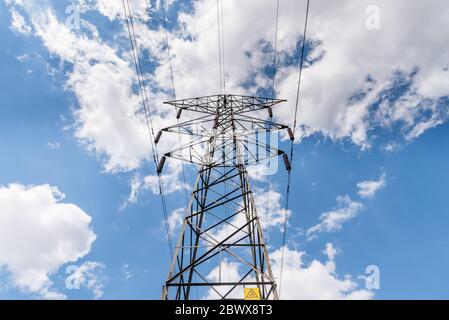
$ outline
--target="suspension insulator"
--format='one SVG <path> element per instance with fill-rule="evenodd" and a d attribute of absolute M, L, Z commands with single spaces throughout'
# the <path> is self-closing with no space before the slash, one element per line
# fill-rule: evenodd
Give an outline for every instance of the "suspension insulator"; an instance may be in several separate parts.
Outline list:
<path fill-rule="evenodd" d="M 291 141 L 294 141 L 294 135 L 292 130 L 290 129 L 292 128 L 287 128 L 287 130 L 289 137 Z"/>
<path fill-rule="evenodd" d="M 158 144 L 158 143 L 160 139 L 162 134 L 162 130 L 160 130 L 157 134 L 154 140 L 154 143 L 157 144 Z"/>
<path fill-rule="evenodd" d="M 163 156 L 160 160 L 157 167 L 157 174 L 161 174 L 163 168 L 166 160 L 166 156 Z"/>
<path fill-rule="evenodd" d="M 291 169 L 291 165 L 287 154 L 284 153 L 283 156 L 284 163 L 287 171 L 290 171 Z"/>
<path fill-rule="evenodd" d="M 182 111 L 182 108 L 179 108 L 177 112 L 176 119 L 180 119 Z"/>
<path fill-rule="evenodd" d="M 272 109 L 271 107 L 268 107 L 268 111 L 270 119 L 271 118 L 273 118 L 273 114 Z"/>

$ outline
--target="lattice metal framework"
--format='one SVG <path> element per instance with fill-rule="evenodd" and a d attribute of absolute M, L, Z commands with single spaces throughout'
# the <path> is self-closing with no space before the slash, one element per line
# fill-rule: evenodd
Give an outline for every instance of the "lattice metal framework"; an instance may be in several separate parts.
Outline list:
<path fill-rule="evenodd" d="M 218 299 L 243 299 L 243 287 L 259 287 L 262 299 L 278 299 L 275 279 L 272 272 L 260 220 L 257 214 L 255 200 L 249 181 L 246 166 L 281 155 L 288 170 L 290 165 L 287 155 L 282 151 L 272 147 L 266 136 L 272 131 L 287 130 L 291 140 L 294 136 L 287 126 L 273 122 L 271 107 L 286 100 L 233 95 L 226 94 L 172 101 L 165 103 L 176 107 L 178 120 L 184 110 L 201 113 L 200 117 L 180 123 L 163 129 L 157 134 L 155 142 L 158 143 L 163 132 L 191 135 L 190 141 L 162 157 L 157 169 L 160 175 L 167 157 L 178 159 L 199 165 L 199 170 L 175 249 L 173 260 L 162 294 L 163 299 L 185 300 L 208 297 Z M 270 120 L 263 119 L 248 115 L 260 115 L 260 110 L 268 110 Z"/>

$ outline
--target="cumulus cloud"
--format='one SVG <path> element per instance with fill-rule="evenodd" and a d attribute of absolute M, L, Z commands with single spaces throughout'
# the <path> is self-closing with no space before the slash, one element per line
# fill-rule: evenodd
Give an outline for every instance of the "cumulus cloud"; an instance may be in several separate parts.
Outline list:
<path fill-rule="evenodd" d="M 27 35 L 31 34 L 32 28 L 28 24 L 25 19 L 17 10 L 13 9 L 11 11 L 11 29 L 16 32 L 19 33 Z"/>
<path fill-rule="evenodd" d="M 138 201 L 139 197 L 143 192 L 148 191 L 155 195 L 159 194 L 159 179 L 157 175 L 150 175 L 142 177 L 137 174 L 130 179 L 130 192 L 127 198 L 123 203 L 121 207 L 123 208 L 129 205 L 134 204 Z M 164 173 L 161 175 L 162 187 L 164 190 L 164 194 L 169 194 L 183 190 L 190 190 L 190 186 L 181 181 L 180 175 L 182 171 L 182 166 L 180 162 L 175 160 L 176 161 L 167 161 L 164 169 Z"/>
<path fill-rule="evenodd" d="M 186 211 L 185 207 L 181 207 L 174 210 L 169 214 L 168 218 L 168 222 L 169 228 L 172 233 L 178 229 L 182 225 L 184 216 L 185 216 Z"/>
<path fill-rule="evenodd" d="M 12 184 L 0 187 L 0 265 L 5 267 L 9 275 L 11 284 L 29 293 L 38 294 L 45 298 L 66 298 L 63 294 L 52 288 L 53 283 L 49 277 L 64 264 L 75 261 L 88 253 L 96 236 L 90 227 L 91 217 L 76 205 L 69 203 L 63 203 L 64 195 L 56 188 L 48 185 L 28 186 L 17 184 Z"/>
<path fill-rule="evenodd" d="M 352 142 L 368 149 L 372 143 L 370 132 L 377 127 L 387 128 L 397 124 L 403 126 L 404 138 L 413 139 L 426 130 L 446 121 L 449 116 L 447 110 L 441 106 L 439 98 L 449 95 L 447 80 L 447 64 L 441 39 L 449 39 L 448 24 L 445 13 L 449 7 L 443 0 L 409 2 L 404 0 L 392 1 L 347 1 L 331 4 L 326 1 L 314 1 L 311 6 L 308 43 L 309 51 L 304 72 L 299 133 L 303 136 L 318 132 L 335 139 L 349 138 Z M 223 1 L 225 40 L 225 63 L 228 92 L 253 93 L 269 87 L 269 75 L 263 71 L 271 63 L 274 32 L 274 1 L 262 6 L 259 2 L 247 1 Z M 190 11 L 180 13 L 178 17 L 178 27 L 170 30 L 169 35 L 178 94 L 185 97 L 216 93 L 218 89 L 218 76 L 215 2 L 197 0 Z M 298 67 L 297 58 L 302 37 L 301 23 L 305 7 L 305 1 L 282 1 L 280 8 L 278 43 L 279 56 L 278 85 L 278 96 L 295 102 Z M 142 42 L 159 61 L 152 78 L 160 88 L 169 88 L 169 70 L 160 29 L 139 31 Z M 368 5 L 380 7 L 380 30 L 371 30 L 366 27 L 366 9 Z M 289 103 L 290 108 L 276 114 L 282 121 L 290 124 L 294 103 Z M 410 24 L 403 19 L 413 19 L 424 23 Z M 421 50 L 423 45 L 433 50 Z M 439 35 L 430 37 L 425 34 Z"/>
<path fill-rule="evenodd" d="M 308 38 L 308 54 L 305 66 L 300 115 L 299 137 L 318 132 L 335 139 L 347 138 L 363 148 L 369 148 L 372 144 L 371 130 L 378 127 L 386 128 L 399 124 L 406 140 L 413 140 L 427 130 L 447 121 L 449 114 L 447 104 L 440 99 L 449 95 L 448 63 L 445 54 L 449 35 L 448 16 L 449 6 L 445 0 L 416 1 L 411 4 L 408 0 L 345 1 L 331 4 L 327 1 L 320 0 L 312 2 Z M 90 149 L 105 157 L 105 169 L 109 171 L 131 170 L 137 168 L 150 157 L 148 137 L 137 94 L 132 89 L 136 82 L 129 53 L 118 50 L 116 43 L 126 43 L 125 23 L 114 45 L 101 38 L 93 25 L 76 33 L 59 20 L 48 6 L 28 4 L 17 0 L 5 0 L 11 9 L 15 25 L 20 25 L 16 7 L 26 11 L 34 34 L 40 38 L 50 53 L 74 65 L 73 71 L 67 74 L 67 87 L 75 92 L 80 105 L 74 115 L 76 123 L 75 135 Z M 223 2 L 226 83 L 228 92 L 255 94 L 261 90 L 269 90 L 270 76 L 266 71 L 272 62 L 275 14 L 275 1 L 263 4 L 253 1 L 232 0 Z M 168 33 L 177 92 L 179 97 L 213 94 L 219 92 L 217 27 L 215 1 L 194 1 L 192 9 L 178 11 Z M 169 112 L 160 105 L 172 88 L 164 34 L 160 23 L 147 24 L 150 14 L 160 14 L 159 4 L 153 8 L 146 0 L 131 0 L 130 5 L 135 18 L 139 49 L 149 54 L 152 62 L 145 74 L 155 114 L 155 126 L 159 128 L 173 121 L 173 112 Z M 299 50 L 303 35 L 301 27 L 306 1 L 288 0 L 281 2 L 278 33 L 279 64 L 277 82 L 277 95 L 291 102 L 280 112 L 274 112 L 280 121 L 290 124 L 295 100 Z M 97 0 L 82 10 L 95 10 L 112 21 L 122 21 L 121 2 Z M 365 26 L 367 18 L 366 9 L 368 5 L 380 7 L 380 30 L 370 30 Z M 421 22 L 411 24 L 404 19 Z"/>
<path fill-rule="evenodd" d="M 257 181 L 266 181 L 268 176 L 269 169 L 267 165 L 264 163 L 260 163 L 258 164 L 252 165 L 247 167 L 248 175 L 250 179 Z"/>
<path fill-rule="evenodd" d="M 206 277 L 209 282 L 238 282 L 242 277 L 240 269 L 241 265 L 235 262 L 230 262 L 226 259 L 222 259 L 224 260 L 218 263 L 220 264 L 212 270 L 210 272 Z M 212 300 L 221 299 L 222 296 L 226 295 L 233 286 L 217 286 L 208 290 L 206 296 L 203 298 L 207 300 Z M 243 299 L 243 292 L 239 292 L 238 290 L 234 290 L 225 298 L 233 299 Z M 244 280 L 248 281 L 254 280 L 251 276 Z"/>
<path fill-rule="evenodd" d="M 122 16 L 123 16 L 123 6 L 122 1 L 96 0 L 96 6 L 97 10 L 103 15 L 107 17 L 111 20 L 113 20 Z M 150 7 L 150 0 L 129 0 L 129 5 L 131 9 L 138 18 L 144 20 L 148 20 L 148 16 L 147 11 Z"/>
<path fill-rule="evenodd" d="M 337 199 L 338 208 L 334 210 L 320 214 L 320 223 L 316 225 L 309 228 L 306 232 L 307 237 L 312 240 L 316 233 L 323 232 L 334 232 L 340 230 L 345 222 L 355 217 L 363 208 L 363 204 L 359 202 L 353 200 L 348 196 L 338 196 Z"/>
<path fill-rule="evenodd" d="M 314 259 L 310 263 L 306 263 L 304 258 L 307 254 L 303 251 L 299 251 L 288 248 L 284 248 L 284 263 L 282 279 L 282 283 L 279 283 L 282 257 L 282 247 L 269 254 L 274 276 L 278 282 L 278 290 L 280 290 L 280 299 L 356 299 L 360 300 L 373 298 L 374 292 L 360 288 L 351 275 L 339 276 L 336 272 L 336 266 L 335 259 L 338 251 L 331 243 L 327 243 L 324 251 L 328 260 L 324 262 Z M 220 280 L 226 282 L 232 282 L 239 281 L 243 275 L 244 268 L 240 263 L 234 262 L 229 262 L 225 259 L 207 275 L 207 281 L 216 282 Z M 216 286 L 214 289 L 209 289 L 204 299 L 216 299 L 227 292 L 230 288 Z M 235 289 L 227 298 L 242 299 L 244 293 Z M 254 277 L 250 276 L 244 280 L 254 281 Z"/>
<path fill-rule="evenodd" d="M 129 280 L 135 276 L 134 272 L 131 269 L 129 264 L 128 263 L 124 263 L 121 270 L 123 279 L 126 281 Z"/>
<path fill-rule="evenodd" d="M 85 261 L 81 266 L 77 267 L 71 275 L 66 279 L 76 284 L 78 288 L 84 287 L 91 291 L 94 299 L 99 299 L 103 296 L 104 290 L 103 292 L 105 277 L 103 276 L 103 272 L 105 268 L 105 265 L 101 263 L 93 261 Z"/>
<path fill-rule="evenodd" d="M 377 191 L 383 188 L 386 184 L 385 174 L 386 173 L 382 174 L 379 180 L 371 180 L 363 181 L 357 184 L 358 189 L 359 187 L 358 193 L 360 197 L 365 198 L 373 198 Z"/>
<path fill-rule="evenodd" d="M 282 199 L 282 194 L 277 190 L 276 186 L 272 186 L 268 191 L 268 195 L 266 189 L 254 188 L 254 196 L 258 214 L 261 218 L 261 224 L 262 228 L 266 228 L 279 227 L 283 226 L 286 217 L 287 215 L 287 220 L 291 215 L 291 210 L 286 211 L 283 207 Z"/>
<path fill-rule="evenodd" d="M 161 174 L 162 184 L 165 193 L 169 194 L 178 191 L 183 190 L 185 186 L 188 190 L 190 187 L 182 182 L 180 178 L 180 174 L 182 171 L 182 165 L 180 161 L 173 160 L 175 161 L 167 161 L 166 166 L 162 175 Z M 157 175 L 149 175 L 143 178 L 143 185 L 144 189 L 150 190 L 154 194 L 159 194 L 159 188 L 158 179 Z"/>
<path fill-rule="evenodd" d="M 34 35 L 40 38 L 49 52 L 63 61 L 73 65 L 73 69 L 67 73 L 66 88 L 72 90 L 77 97 L 79 106 L 74 113 L 75 125 L 75 135 L 89 149 L 105 157 L 104 167 L 108 171 L 122 171 L 134 169 L 140 166 L 143 160 L 148 159 L 150 153 L 148 132 L 139 102 L 139 96 L 133 91 L 132 87 L 135 82 L 133 68 L 129 61 L 118 54 L 117 49 L 101 40 L 95 27 L 87 23 L 80 24 L 89 27 L 77 33 L 57 17 L 51 8 L 44 5 L 15 3 L 27 12 L 34 30 Z"/>
<path fill-rule="evenodd" d="M 448 63 L 444 53 L 449 37 L 448 15 L 449 7 L 445 0 L 416 1 L 411 4 L 405 0 L 345 1 L 331 4 L 327 1 L 319 0 L 311 4 L 307 55 L 297 137 L 319 132 L 334 139 L 348 138 L 362 148 L 370 148 L 374 139 L 369 132 L 378 127 L 387 128 L 400 124 L 405 140 L 412 140 L 428 130 L 447 121 L 449 109 L 442 98 L 448 95 Z M 137 94 L 133 87 L 136 83 L 131 56 L 124 45 L 127 40 L 120 1 L 83 1 L 83 11 L 94 10 L 114 22 L 119 21 L 122 28 L 111 43 L 102 38 L 92 23 L 84 22 L 80 31 L 70 30 L 55 14 L 48 5 L 27 3 L 17 0 L 5 0 L 12 14 L 12 25 L 38 36 L 50 53 L 73 65 L 73 69 L 67 73 L 66 87 L 76 94 L 79 104 L 74 114 L 75 124 L 75 136 L 90 150 L 102 156 L 106 170 L 111 172 L 137 169 L 151 157 L 147 130 Z M 272 61 L 275 17 L 275 2 L 268 1 L 262 6 L 260 2 L 232 0 L 223 2 L 226 83 L 228 92 L 256 94 L 262 90 L 270 90 L 270 74 L 266 72 Z M 190 10 L 181 9 L 170 19 L 168 36 L 178 97 L 187 97 L 219 93 L 217 27 L 215 1 L 194 1 Z M 147 0 L 130 0 L 130 6 L 135 19 L 139 50 L 149 55 L 151 62 L 145 69 L 145 76 L 153 109 L 156 130 L 173 122 L 173 111 L 160 105 L 172 88 L 164 33 L 160 23 L 148 23 L 148 16 L 161 14 L 159 5 L 152 7 Z M 298 55 L 303 35 L 301 27 L 306 1 L 286 0 L 280 6 L 278 37 L 279 63 L 277 77 L 277 95 L 290 101 L 280 112 L 274 112 L 280 122 L 290 124 L 295 100 L 298 69 Z M 365 26 L 367 5 L 378 6 L 380 11 L 380 30 L 370 30 Z M 168 139 L 163 145 L 173 146 L 175 139 Z M 403 19 L 423 22 L 411 24 Z M 19 15 L 19 9 L 29 16 Z"/>
<path fill-rule="evenodd" d="M 439 104 L 439 97 L 447 96 L 449 86 L 445 85 L 445 89 L 427 90 L 429 83 L 443 74 L 447 62 L 442 53 L 441 38 L 449 39 L 447 28 L 448 21 L 445 17 L 449 7 L 444 1 L 416 1 L 412 5 L 407 1 L 347 1 L 330 4 L 326 1 L 315 1 L 311 4 L 310 39 L 318 41 L 312 50 L 322 54 L 322 58 L 306 68 L 304 72 L 303 95 L 300 117 L 300 122 L 314 131 L 321 132 L 333 138 L 349 137 L 353 142 L 365 148 L 371 146 L 370 131 L 377 127 L 389 127 L 395 124 L 402 126 L 405 138 L 414 138 L 418 135 L 408 133 L 428 122 L 423 131 L 447 120 L 448 114 Z M 291 84 L 295 77 L 290 67 L 284 70 L 286 77 L 280 79 L 280 95 L 287 98 L 294 97 L 294 89 Z M 378 6 L 380 14 L 380 30 L 370 30 L 365 27 L 367 17 L 365 13 L 368 5 Z M 403 19 L 416 19 L 423 23 L 409 24 Z M 281 21 L 280 31 L 289 26 L 288 21 Z M 421 50 L 423 46 L 432 50 Z M 428 123 L 432 117 L 436 119 Z"/>
<path fill-rule="evenodd" d="M 340 277 L 336 272 L 335 258 L 337 251 L 332 244 L 328 243 L 325 250 L 328 260 L 324 263 L 315 259 L 306 264 L 303 257 L 307 254 L 303 251 L 298 251 L 287 248 L 284 249 L 284 264 L 282 281 L 279 285 L 281 292 L 281 299 L 370 299 L 374 296 L 373 292 L 364 289 L 360 289 L 355 281 L 349 276 Z M 270 254 L 274 274 L 279 276 L 281 267 L 282 247 Z"/>
<path fill-rule="evenodd" d="M 120 208 L 123 209 L 127 207 L 129 205 L 135 204 L 138 200 L 140 189 L 142 185 L 142 179 L 138 176 L 136 175 L 131 178 L 130 183 L 130 192 L 128 196 L 121 205 Z"/>

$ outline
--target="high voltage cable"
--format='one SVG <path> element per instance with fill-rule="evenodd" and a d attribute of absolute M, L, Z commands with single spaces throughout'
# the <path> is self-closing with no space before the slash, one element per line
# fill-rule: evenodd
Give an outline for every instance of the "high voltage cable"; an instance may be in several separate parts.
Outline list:
<path fill-rule="evenodd" d="M 295 106 L 294 120 L 293 127 L 293 133 L 295 133 L 297 124 L 297 117 L 299 105 L 300 97 L 300 91 L 302 72 L 305 53 L 306 38 L 308 21 L 310 0 L 307 0 L 307 4 L 305 17 L 302 46 L 300 62 L 300 68 L 298 76 L 298 81 L 296 97 Z M 283 233 L 281 255 L 281 265 L 279 285 L 279 296 L 281 299 L 281 290 L 284 261 L 285 250 L 287 229 L 288 223 L 289 197 L 290 193 L 291 175 L 291 170 L 289 170 L 288 173 L 287 189 L 286 194 L 284 218 Z M 293 164 L 294 144 L 294 140 L 292 140 L 290 150 L 290 160 Z"/>
<path fill-rule="evenodd" d="M 166 47 L 169 65 L 171 78 L 172 90 L 174 99 L 176 100 L 176 94 L 174 78 L 173 71 L 171 55 L 170 50 L 168 35 L 167 28 L 166 20 L 165 5 L 165 1 L 161 0 L 161 7 L 163 18 L 163 26 L 165 35 Z"/>
<path fill-rule="evenodd" d="M 218 47 L 219 55 L 218 53 L 219 63 L 219 72 L 220 90 L 221 94 L 224 94 L 226 90 L 226 84 L 225 61 L 225 53 L 224 46 L 225 48 L 224 39 L 224 33 L 223 4 L 222 0 L 216 0 L 217 14 L 217 27 L 218 43 Z"/>
<path fill-rule="evenodd" d="M 274 45 L 273 58 L 273 65 L 272 88 L 272 92 L 271 96 L 273 100 L 276 96 L 275 85 L 275 80 L 277 68 L 277 38 L 278 32 L 279 10 L 279 0 L 277 0 L 276 8 L 275 29 Z M 268 227 L 269 205 L 269 194 L 271 190 L 270 177 L 269 172 L 267 172 L 267 184 L 266 199 L 265 222 L 265 231 L 266 243 L 268 243 Z M 268 170 L 270 169 L 271 163 L 271 157 L 268 160 Z"/>
<path fill-rule="evenodd" d="M 166 47 L 167 54 L 169 63 L 170 73 L 171 78 L 172 90 L 173 99 L 176 100 L 176 93 L 174 75 L 172 64 L 168 34 L 166 20 L 165 5 L 165 1 L 161 0 L 161 7 L 163 19 L 163 26 L 165 35 Z M 188 199 L 187 190 L 186 178 L 185 169 L 184 163 L 181 163 L 182 167 L 182 175 L 183 181 L 186 206 L 186 215 L 187 213 L 189 203 Z M 181 145 L 181 134 L 182 133 L 178 132 L 178 137 L 180 145 Z M 179 125 L 179 120 L 177 117 L 177 122 Z"/>
<path fill-rule="evenodd" d="M 274 99 L 276 95 L 275 86 L 275 81 L 277 69 L 277 39 L 278 31 L 279 11 L 279 0 L 277 0 L 276 11 L 275 30 L 274 46 L 273 63 L 273 68 L 272 87 L 272 99 Z"/>
<path fill-rule="evenodd" d="M 125 15 L 133 56 L 141 94 L 143 106 L 144 106 L 145 114 L 150 135 L 150 142 L 152 149 L 154 162 L 156 167 L 159 159 L 157 145 L 154 144 L 154 128 L 147 95 L 144 83 L 143 70 L 138 50 L 134 27 L 134 24 L 128 0 L 126 0 L 127 7 L 125 4 L 125 0 L 123 0 L 123 4 L 125 11 Z M 161 176 L 158 174 L 159 193 L 161 198 L 166 230 L 170 253 L 173 257 L 173 248 L 168 220 L 167 208 L 166 204 L 165 195 L 163 189 L 163 184 Z"/>
<path fill-rule="evenodd" d="M 134 63 L 138 80 L 141 97 L 150 138 L 150 143 L 153 155 L 153 160 L 156 167 L 159 158 L 158 154 L 157 145 L 154 144 L 154 138 L 155 136 L 153 123 L 144 82 L 143 71 L 141 62 L 137 46 L 137 42 L 134 28 L 134 24 L 130 9 L 129 2 L 128 0 L 122 0 L 124 10 L 128 33 L 130 41 Z M 170 252 L 170 256 L 173 256 L 173 248 L 170 229 L 169 227 L 166 201 L 163 186 L 162 178 L 160 174 L 158 174 L 159 193 L 161 198 L 165 224 L 166 233 Z"/>
<path fill-rule="evenodd" d="M 221 32 L 220 15 L 219 0 L 216 0 L 217 8 L 217 23 L 218 47 L 219 69 L 219 73 L 220 91 L 222 95 L 223 93 L 223 82 L 222 63 L 222 58 L 221 39 Z"/>
<path fill-rule="evenodd" d="M 169 39 L 168 35 L 167 26 L 167 22 L 165 8 L 165 1 L 161 0 L 161 5 L 163 20 L 163 25 L 165 37 L 166 44 L 166 48 L 170 71 L 171 82 L 172 86 L 172 91 L 173 99 L 176 100 L 176 90 L 174 76 L 172 60 L 170 49 Z M 185 213 L 186 217 L 188 214 L 188 210 L 189 202 L 188 198 L 187 189 L 186 176 L 184 163 L 181 163 L 182 168 L 182 172 L 183 186 L 186 205 L 186 209 Z M 179 131 L 178 134 L 179 143 L 181 146 L 181 134 Z M 198 292 L 198 288 L 196 288 L 197 299 L 199 297 Z M 178 116 L 177 121 L 178 125 L 180 124 Z"/>
<path fill-rule="evenodd" d="M 300 68 L 298 78 L 298 82 L 296 98 L 295 107 L 294 122 L 293 131 L 294 133 L 297 125 L 297 117 L 299 105 L 300 91 L 301 80 L 302 74 L 303 64 L 305 52 L 305 44 L 307 29 L 309 10 L 309 8 L 310 0 L 307 0 L 306 14 L 305 19 L 304 29 L 303 44 L 301 53 Z M 291 152 L 293 152 L 293 144 L 292 142 Z"/>
<path fill-rule="evenodd" d="M 223 90 L 225 94 L 226 92 L 226 77 L 225 58 L 225 50 L 224 31 L 224 23 L 223 4 L 223 0 L 220 0 L 221 17 L 220 22 L 221 20 L 221 40 L 222 46 L 221 44 L 222 50 L 222 62 L 223 82 Z"/>

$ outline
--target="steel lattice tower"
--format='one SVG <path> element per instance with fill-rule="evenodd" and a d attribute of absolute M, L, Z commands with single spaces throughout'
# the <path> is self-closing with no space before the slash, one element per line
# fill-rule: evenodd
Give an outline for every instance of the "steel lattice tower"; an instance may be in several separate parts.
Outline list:
<path fill-rule="evenodd" d="M 176 246 L 168 277 L 163 287 L 162 299 L 185 300 L 206 297 L 225 299 L 243 299 L 243 287 L 258 287 L 262 299 L 278 299 L 276 284 L 271 268 L 260 219 L 256 211 L 255 198 L 250 186 L 246 166 L 274 157 L 282 155 L 286 168 L 290 170 L 288 156 L 282 151 L 275 148 L 264 138 L 271 132 L 287 129 L 291 140 L 293 136 L 292 131 L 286 126 L 272 121 L 272 107 L 284 100 L 234 95 L 227 94 L 164 102 L 177 108 L 178 121 L 182 112 L 192 112 L 201 113 L 200 117 L 162 129 L 155 138 L 155 143 L 159 142 L 162 132 L 168 132 L 190 135 L 190 141 L 171 152 L 165 154 L 160 160 L 157 170 L 160 175 L 167 157 L 177 159 L 198 165 L 198 172 Z M 259 118 L 263 109 L 268 110 L 269 120 Z"/>

